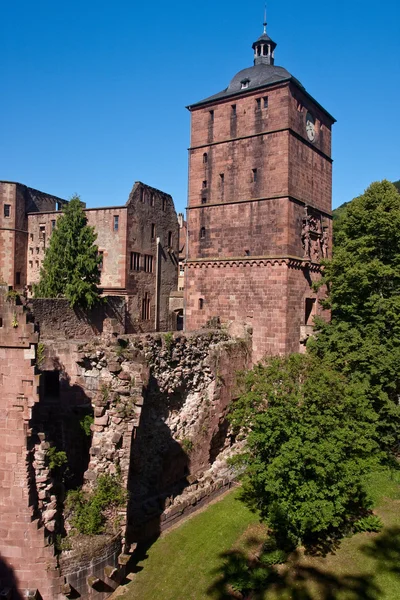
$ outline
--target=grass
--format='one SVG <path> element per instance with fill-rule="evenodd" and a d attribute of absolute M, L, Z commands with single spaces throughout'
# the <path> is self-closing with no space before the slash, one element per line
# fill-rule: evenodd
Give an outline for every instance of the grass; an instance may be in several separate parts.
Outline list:
<path fill-rule="evenodd" d="M 234 595 L 231 585 L 241 588 L 238 576 L 238 565 L 254 564 L 267 534 L 266 528 L 258 522 L 257 517 L 237 500 L 235 492 L 229 494 L 203 512 L 195 516 L 178 528 L 158 539 L 149 549 L 147 557 L 137 565 L 140 571 L 133 576 L 133 581 L 123 590 L 125 598 L 132 600 L 226 600 L 230 598 L 249 598 L 257 600 L 397 600 L 400 596 L 400 473 L 383 471 L 372 475 L 367 482 L 368 490 L 375 503 L 375 511 L 384 522 L 385 528 L 378 534 L 364 533 L 343 539 L 337 549 L 324 557 L 306 555 L 301 551 L 292 554 L 285 565 L 254 570 L 255 576 L 264 578 L 263 590 L 246 596 Z"/>

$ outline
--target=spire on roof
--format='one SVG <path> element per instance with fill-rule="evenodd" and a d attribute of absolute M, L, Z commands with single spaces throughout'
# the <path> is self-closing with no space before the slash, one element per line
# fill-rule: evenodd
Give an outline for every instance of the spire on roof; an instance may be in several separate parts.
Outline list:
<path fill-rule="evenodd" d="M 266 35 L 267 22 L 266 17 L 266 5 L 265 3 L 264 10 L 264 16 L 263 29 L 264 27 L 263 31 L 263 34 Z"/>
<path fill-rule="evenodd" d="M 265 4 L 264 11 L 263 34 L 259 37 L 257 41 L 253 43 L 252 47 L 254 51 L 254 65 L 261 64 L 274 65 L 274 52 L 276 47 L 276 43 L 268 36 L 267 31 L 266 5 Z"/>

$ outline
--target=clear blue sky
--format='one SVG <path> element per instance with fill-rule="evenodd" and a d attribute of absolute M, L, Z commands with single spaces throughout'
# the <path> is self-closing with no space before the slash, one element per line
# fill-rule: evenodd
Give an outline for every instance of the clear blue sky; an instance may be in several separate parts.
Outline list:
<path fill-rule="evenodd" d="M 263 1 L 219 0 L 153 2 L 89 0 L 15 0 L 1 4 L 0 64 L 1 82 L 0 109 L 0 179 L 16 181 L 65 198 L 77 192 L 89 206 L 124 204 L 136 179 L 172 194 L 179 212 L 186 206 L 187 184 L 187 149 L 189 142 L 189 114 L 185 106 L 224 89 L 237 71 L 252 64 L 252 42 L 262 33 Z M 400 69 L 399 0 L 309 0 L 305 2 L 268 0 L 268 33 L 277 44 L 276 63 L 288 69 L 325 108 L 338 119 L 333 136 L 334 178 L 334 207 L 363 192 L 371 181 L 384 178 L 400 180 Z"/>

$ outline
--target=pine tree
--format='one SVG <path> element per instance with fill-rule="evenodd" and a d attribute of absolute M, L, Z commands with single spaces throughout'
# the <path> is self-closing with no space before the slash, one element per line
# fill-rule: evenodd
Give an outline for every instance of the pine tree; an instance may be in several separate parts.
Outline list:
<path fill-rule="evenodd" d="M 41 270 L 39 283 L 34 286 L 34 297 L 51 298 L 67 297 L 71 307 L 80 306 L 84 308 L 91 308 L 99 299 L 99 293 L 97 287 L 100 281 L 100 275 L 99 266 L 101 259 L 98 254 L 98 248 L 95 244 L 97 236 L 93 227 L 87 225 L 87 221 L 79 196 L 74 196 L 65 208 L 62 216 L 58 219 L 47 249 Z"/>

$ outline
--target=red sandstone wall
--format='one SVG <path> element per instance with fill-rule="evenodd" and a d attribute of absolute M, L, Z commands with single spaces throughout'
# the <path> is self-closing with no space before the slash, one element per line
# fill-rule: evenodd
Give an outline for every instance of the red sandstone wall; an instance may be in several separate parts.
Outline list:
<path fill-rule="evenodd" d="M 14 234 L 16 211 L 16 203 L 15 184 L 9 183 L 0 183 L 0 281 L 9 285 L 14 285 L 14 278 L 15 234 Z M 10 217 L 4 217 L 4 207 L 5 203 L 11 205 L 11 212 Z"/>
<path fill-rule="evenodd" d="M 46 545 L 44 530 L 34 514 L 35 483 L 33 479 L 32 471 L 29 467 L 30 457 L 28 450 L 29 422 L 33 405 L 38 401 L 38 381 L 33 364 L 37 339 L 37 335 L 33 333 L 33 324 L 26 324 L 26 314 L 21 306 L 17 306 L 7 303 L 3 294 L 0 299 L 0 315 L 2 319 L 2 326 L 0 330 L 0 400 L 1 404 L 0 417 L 0 555 L 8 567 L 8 580 L 2 581 L 2 585 L 16 585 L 19 592 L 24 595 L 28 589 L 38 589 L 44 600 L 52 600 L 60 590 L 59 576 L 54 555 L 54 547 Z M 17 327 L 11 326 L 14 318 L 19 322 Z"/>

